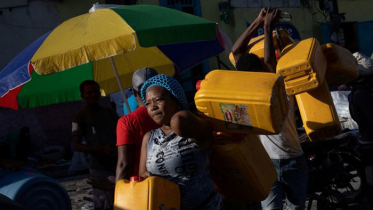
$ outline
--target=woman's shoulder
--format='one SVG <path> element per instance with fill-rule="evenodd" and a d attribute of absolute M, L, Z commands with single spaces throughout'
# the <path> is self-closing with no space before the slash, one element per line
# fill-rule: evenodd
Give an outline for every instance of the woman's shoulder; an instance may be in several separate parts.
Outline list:
<path fill-rule="evenodd" d="M 144 140 L 145 138 L 148 142 L 153 141 L 154 138 L 160 133 L 161 133 L 160 128 L 156 128 L 158 129 L 154 129 L 149 131 L 144 135 Z"/>

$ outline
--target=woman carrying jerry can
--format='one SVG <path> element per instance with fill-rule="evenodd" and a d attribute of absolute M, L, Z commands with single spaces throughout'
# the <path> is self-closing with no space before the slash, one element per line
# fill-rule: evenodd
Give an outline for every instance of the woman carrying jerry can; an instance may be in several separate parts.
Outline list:
<path fill-rule="evenodd" d="M 280 134 L 274 135 L 261 135 L 260 138 L 263 145 L 271 159 L 277 171 L 277 179 L 271 190 L 269 196 L 262 203 L 262 208 L 266 210 L 269 209 L 283 209 L 283 198 L 288 208 L 293 209 L 305 209 L 306 192 L 307 182 L 307 167 L 305 158 L 302 151 L 296 130 L 294 114 L 294 98 L 289 97 L 289 110 L 288 115 L 281 130 Z M 244 32 L 235 43 L 232 48 L 232 52 L 236 63 L 236 69 L 240 71 L 265 72 L 276 73 L 276 57 L 272 34 L 273 27 L 281 15 L 281 11 L 277 9 L 262 9 L 258 17 Z M 253 35 L 260 26 L 264 26 L 265 37 L 264 46 L 264 65 L 256 55 L 252 54 L 248 54 L 248 44 Z"/>
<path fill-rule="evenodd" d="M 181 197 L 181 210 L 218 210 L 223 209 L 222 198 L 220 194 L 215 191 L 214 184 L 210 176 L 209 167 L 209 159 L 212 143 L 212 129 L 208 121 L 199 118 L 187 111 L 188 106 L 184 91 L 181 86 L 174 78 L 164 75 L 158 75 L 148 80 L 143 86 L 141 90 L 141 96 L 147 108 L 149 116 L 158 124 L 163 126 L 161 128 L 148 132 L 144 137 L 141 152 L 139 174 L 144 177 L 153 176 L 158 176 L 169 180 L 179 185 Z"/>

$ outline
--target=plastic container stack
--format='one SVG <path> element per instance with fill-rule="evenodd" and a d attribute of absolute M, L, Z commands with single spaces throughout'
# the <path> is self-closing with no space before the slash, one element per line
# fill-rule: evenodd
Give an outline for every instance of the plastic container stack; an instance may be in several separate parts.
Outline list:
<path fill-rule="evenodd" d="M 318 141 L 338 135 L 342 129 L 330 92 L 329 87 L 337 87 L 358 77 L 359 71 L 355 60 L 351 53 L 346 49 L 335 44 L 327 44 L 320 46 L 316 39 L 313 38 L 302 41 L 284 49 L 277 65 L 277 73 L 284 76 L 286 90 L 288 95 L 295 95 L 302 118 L 303 124 L 310 141 Z"/>

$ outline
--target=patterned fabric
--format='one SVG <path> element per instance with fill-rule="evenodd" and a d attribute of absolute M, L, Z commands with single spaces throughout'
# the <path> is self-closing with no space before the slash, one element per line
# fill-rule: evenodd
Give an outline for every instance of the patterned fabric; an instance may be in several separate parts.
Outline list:
<path fill-rule="evenodd" d="M 183 89 L 179 82 L 175 79 L 164 74 L 160 74 L 151 78 L 146 81 L 141 89 L 141 97 L 144 103 L 145 104 L 146 104 L 145 100 L 146 92 L 150 87 L 155 86 L 160 86 L 166 89 L 174 96 L 175 96 L 178 101 L 180 105 L 182 110 L 187 110 L 188 108 L 188 103 Z"/>
<path fill-rule="evenodd" d="M 169 136 L 165 136 L 161 129 L 157 129 L 150 132 L 147 148 L 147 170 L 152 174 L 169 180 L 180 185 L 181 201 L 181 210 L 189 210 L 204 209 L 209 210 L 222 209 L 221 205 L 221 196 L 214 189 L 214 184 L 210 176 L 209 167 L 209 152 L 198 147 L 198 146 L 192 139 L 179 137 L 173 131 Z"/>

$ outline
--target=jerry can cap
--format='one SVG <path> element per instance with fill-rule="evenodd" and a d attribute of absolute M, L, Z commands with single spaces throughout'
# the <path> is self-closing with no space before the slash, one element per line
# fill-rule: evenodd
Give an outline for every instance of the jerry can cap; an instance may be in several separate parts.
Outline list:
<path fill-rule="evenodd" d="M 200 87 L 202 80 L 198 80 L 196 84 L 196 89 L 197 91 L 201 88 Z"/>
<path fill-rule="evenodd" d="M 131 176 L 130 179 L 131 183 L 133 181 L 142 181 L 145 179 L 143 177 L 139 176 Z"/>
<path fill-rule="evenodd" d="M 277 60 L 280 59 L 281 55 L 281 51 L 278 49 L 275 50 L 275 55 Z"/>

